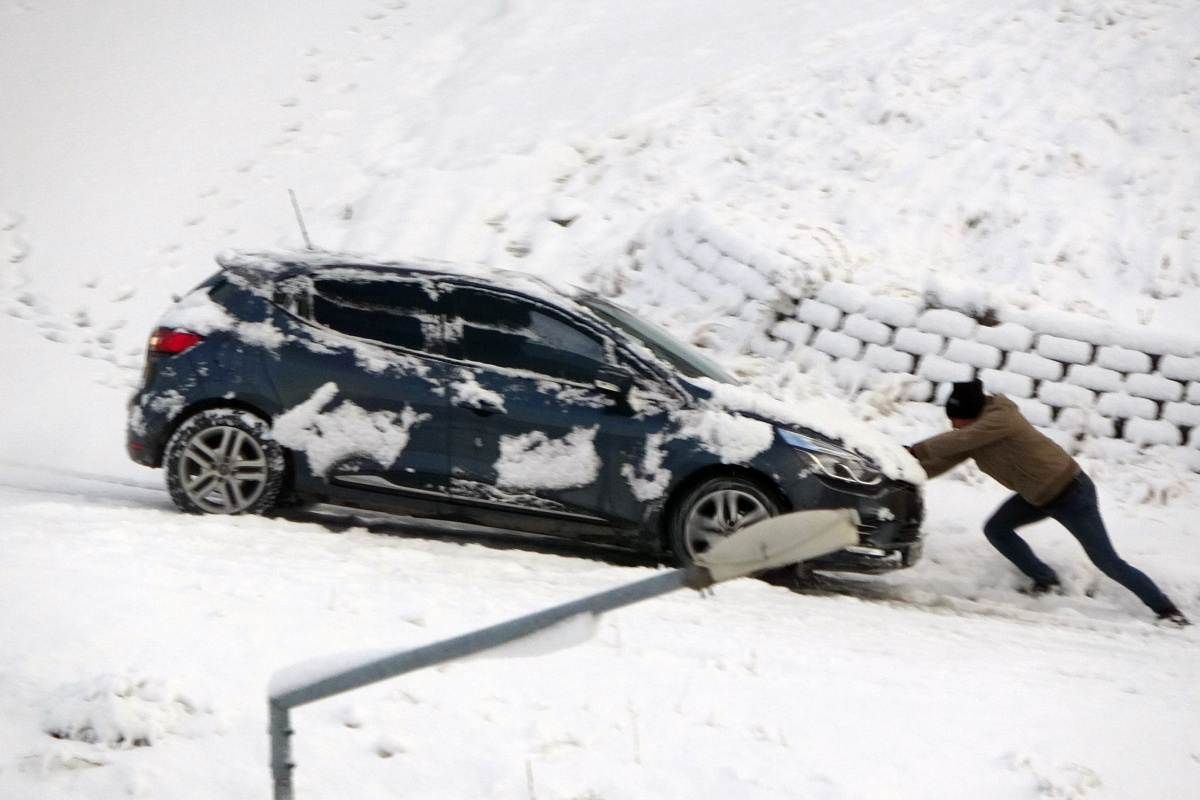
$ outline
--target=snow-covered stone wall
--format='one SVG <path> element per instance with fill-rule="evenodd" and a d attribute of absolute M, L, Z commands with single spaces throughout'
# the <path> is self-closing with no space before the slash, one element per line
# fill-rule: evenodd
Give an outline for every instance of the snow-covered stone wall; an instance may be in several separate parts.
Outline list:
<path fill-rule="evenodd" d="M 943 298 L 880 294 L 854 284 L 835 248 L 819 241 L 805 253 L 764 245 L 721 226 L 697 211 L 669 216 L 648 229 L 635 258 L 639 299 L 692 328 L 692 339 L 732 355 L 748 353 L 772 359 L 805 358 L 867 387 L 876 376 L 895 372 L 915 376 L 907 388 L 908 399 L 920 402 L 941 402 L 951 383 L 980 377 L 988 391 L 1006 394 L 1018 403 L 1028 418 L 1063 443 L 1087 437 L 1108 437 L 1139 445 L 1185 446 L 1200 450 L 1200 333 L 1114 325 L 1096 317 L 1047 309 L 979 308 L 964 300 L 955 308 Z"/>

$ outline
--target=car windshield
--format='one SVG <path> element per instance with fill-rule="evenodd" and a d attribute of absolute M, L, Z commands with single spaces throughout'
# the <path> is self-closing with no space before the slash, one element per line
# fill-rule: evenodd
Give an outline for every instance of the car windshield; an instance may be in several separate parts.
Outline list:
<path fill-rule="evenodd" d="M 605 300 L 594 297 L 584 297 L 580 302 L 631 339 L 652 351 L 655 356 L 671 365 L 687 378 L 708 378 L 723 383 L 735 385 L 739 382 L 719 366 L 690 346 L 678 340 L 660 328 Z"/>

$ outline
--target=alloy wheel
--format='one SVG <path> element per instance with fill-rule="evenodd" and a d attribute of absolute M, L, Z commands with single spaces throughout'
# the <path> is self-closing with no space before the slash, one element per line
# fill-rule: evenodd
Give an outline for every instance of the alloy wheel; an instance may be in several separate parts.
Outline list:
<path fill-rule="evenodd" d="M 198 431 L 186 444 L 180 456 L 177 467 L 180 486 L 190 501 L 206 513 L 235 514 L 244 512 L 256 503 L 267 485 L 269 474 L 267 457 L 260 443 L 247 432 L 231 426 L 219 425 Z"/>
<path fill-rule="evenodd" d="M 717 542 L 744 527 L 772 516 L 771 512 L 758 497 L 740 489 L 724 488 L 712 492 L 695 503 L 685 521 L 685 540 L 689 553 L 693 557 L 710 549 Z"/>

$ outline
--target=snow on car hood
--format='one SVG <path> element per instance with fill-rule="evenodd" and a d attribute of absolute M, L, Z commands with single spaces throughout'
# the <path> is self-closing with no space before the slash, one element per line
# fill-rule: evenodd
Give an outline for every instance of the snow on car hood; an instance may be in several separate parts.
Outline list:
<path fill-rule="evenodd" d="M 855 418 L 835 401 L 827 397 L 814 395 L 783 400 L 754 388 L 721 383 L 704 378 L 689 381 L 712 395 L 701 401 L 701 405 L 733 414 L 748 415 L 785 428 L 805 428 L 828 438 L 870 459 L 887 477 L 919 485 L 925 482 L 926 476 L 916 459 L 901 445 L 864 422 Z"/>

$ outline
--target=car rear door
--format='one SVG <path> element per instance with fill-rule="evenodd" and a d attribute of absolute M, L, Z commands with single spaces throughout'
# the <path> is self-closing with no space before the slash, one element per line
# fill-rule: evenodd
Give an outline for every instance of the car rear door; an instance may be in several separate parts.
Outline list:
<path fill-rule="evenodd" d="M 284 410 L 274 424 L 280 442 L 304 455 L 308 477 L 362 489 L 442 496 L 449 471 L 446 366 L 442 355 L 444 318 L 435 282 L 428 278 L 341 268 L 293 280 L 291 287 L 284 287 L 283 305 L 293 304 L 280 325 L 287 335 L 268 368 Z"/>

